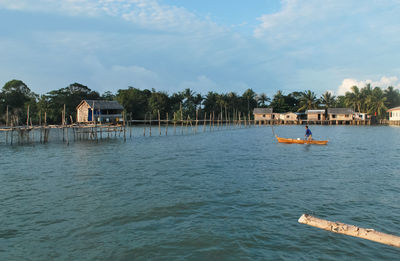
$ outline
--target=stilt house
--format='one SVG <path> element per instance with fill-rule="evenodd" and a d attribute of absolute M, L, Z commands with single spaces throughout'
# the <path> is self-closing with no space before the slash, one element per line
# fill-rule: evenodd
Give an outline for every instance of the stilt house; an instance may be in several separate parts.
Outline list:
<path fill-rule="evenodd" d="M 326 118 L 325 114 L 325 110 L 323 109 L 321 110 L 308 110 L 305 112 L 307 115 L 307 120 L 310 121 L 324 121 Z"/>
<path fill-rule="evenodd" d="M 328 108 L 328 113 L 327 111 L 328 117 L 328 119 L 331 121 L 348 121 L 353 120 L 354 110 L 350 108 Z"/>
<path fill-rule="evenodd" d="M 103 122 L 115 123 L 121 121 L 122 121 L 122 113 L 124 109 L 122 105 L 120 105 L 117 101 L 95 100 L 82 100 L 80 104 L 76 107 L 77 113 L 77 121 L 82 123 L 87 122 L 94 122 L 92 121 Z"/>
<path fill-rule="evenodd" d="M 255 108 L 253 111 L 254 118 L 256 121 L 271 120 L 273 119 L 273 109 L 271 108 Z M 278 118 L 279 120 L 279 117 Z"/>
<path fill-rule="evenodd" d="M 387 111 L 389 114 L 389 121 L 400 121 L 400 107 L 394 107 L 396 108 L 392 108 Z"/>

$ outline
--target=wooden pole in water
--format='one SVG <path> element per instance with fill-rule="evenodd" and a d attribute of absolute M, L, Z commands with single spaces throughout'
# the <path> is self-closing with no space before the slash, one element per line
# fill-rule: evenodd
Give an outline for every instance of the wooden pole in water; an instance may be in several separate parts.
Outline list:
<path fill-rule="evenodd" d="M 8 104 L 6 107 L 6 127 L 8 127 L 8 117 L 9 119 L 8 112 Z M 8 130 L 6 133 L 6 144 L 8 144 Z"/>
<path fill-rule="evenodd" d="M 127 119 L 126 114 L 126 113 L 127 112 L 123 111 L 123 126 L 124 130 L 123 128 L 124 134 L 124 142 L 126 142 L 126 117 Z"/>
<path fill-rule="evenodd" d="M 180 107 L 181 121 L 181 134 L 183 134 L 183 125 L 184 123 L 183 118 L 182 103 L 180 103 Z"/>
<path fill-rule="evenodd" d="M 368 229 L 362 228 L 352 225 L 350 225 L 338 222 L 333 222 L 322 219 L 317 218 L 307 214 L 303 214 L 299 219 L 298 222 L 304 224 L 319 228 L 325 230 L 335 233 L 347 235 L 351 236 L 365 239 L 387 245 L 398 247 L 400 248 L 400 237 L 398 236 L 383 233 L 377 231 L 373 229 Z"/>
<path fill-rule="evenodd" d="M 130 134 L 130 138 L 132 138 L 132 125 L 131 127 L 132 123 L 132 114 L 130 111 L 130 119 L 129 126 Z"/>
<path fill-rule="evenodd" d="M 47 112 L 45 111 L 44 125 L 46 126 L 47 124 Z"/>
<path fill-rule="evenodd" d="M 151 128 L 152 122 L 152 113 L 150 113 L 150 122 L 149 131 L 149 135 L 152 136 Z"/>
<path fill-rule="evenodd" d="M 161 125 L 160 116 L 160 112 L 158 109 L 158 124 L 159 132 L 159 136 L 161 136 Z"/>
<path fill-rule="evenodd" d="M 176 118 L 176 112 L 174 112 L 174 116 L 172 117 L 174 117 L 173 121 L 174 125 L 174 135 L 176 135 L 176 120 L 177 116 Z"/>
<path fill-rule="evenodd" d="M 30 106 L 28 103 L 27 112 L 27 119 L 26 124 L 28 128 L 29 125 L 29 116 Z"/>
<path fill-rule="evenodd" d="M 165 134 L 167 137 L 168 133 L 168 129 L 169 119 L 169 115 L 167 111 L 166 114 L 166 123 Z"/>
<path fill-rule="evenodd" d="M 228 127 L 228 121 L 227 108 L 225 104 L 225 117 L 226 127 Z"/>
<path fill-rule="evenodd" d="M 8 126 L 9 116 L 9 108 L 7 104 L 6 109 L 6 126 Z"/>
<path fill-rule="evenodd" d="M 145 114 L 144 123 L 143 136 L 145 136 L 146 130 L 146 119 L 147 113 Z"/>
<path fill-rule="evenodd" d="M 206 121 L 207 115 L 205 114 L 207 114 L 205 111 L 203 122 L 203 132 L 207 131 L 206 130 Z"/>
<path fill-rule="evenodd" d="M 212 113 L 210 113 L 209 122 L 210 125 L 209 126 L 210 132 L 212 129 Z"/>
<path fill-rule="evenodd" d="M 196 109 L 196 118 L 195 129 L 195 133 L 197 133 L 198 127 L 198 109 Z"/>

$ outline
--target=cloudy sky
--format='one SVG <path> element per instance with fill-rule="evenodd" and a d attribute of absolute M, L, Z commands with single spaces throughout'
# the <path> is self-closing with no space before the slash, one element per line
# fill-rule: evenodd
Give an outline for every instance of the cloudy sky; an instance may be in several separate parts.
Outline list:
<path fill-rule="evenodd" d="M 323 0 L 255 0 L 249 1 L 233 0 L 28 0 L 0 0 L 0 86 L 12 79 L 21 79 L 35 92 L 42 94 L 78 82 L 102 93 L 108 90 L 113 91 L 131 86 L 166 91 L 170 93 L 188 88 L 205 95 L 208 91 L 243 93 L 248 87 L 259 93 L 264 92 L 271 97 L 278 89 L 286 93 L 310 89 L 321 95 L 327 89 L 341 95 L 353 85 L 363 86 L 369 82 L 374 86 L 386 87 L 390 85 L 400 88 L 400 18 L 400 0 L 394 0 Z"/>

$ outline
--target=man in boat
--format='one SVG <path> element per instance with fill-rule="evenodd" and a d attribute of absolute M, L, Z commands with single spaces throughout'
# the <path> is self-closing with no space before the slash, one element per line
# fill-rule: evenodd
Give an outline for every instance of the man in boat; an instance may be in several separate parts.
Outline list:
<path fill-rule="evenodd" d="M 312 133 L 310 129 L 309 129 L 307 125 L 305 126 L 306 130 L 305 136 L 306 140 L 311 141 L 312 139 Z"/>

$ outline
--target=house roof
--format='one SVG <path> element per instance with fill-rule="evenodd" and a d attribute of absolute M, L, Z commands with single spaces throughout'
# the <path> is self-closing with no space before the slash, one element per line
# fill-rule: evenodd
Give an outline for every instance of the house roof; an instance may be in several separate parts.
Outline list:
<path fill-rule="evenodd" d="M 111 109 L 122 110 L 125 108 L 116 101 L 98 100 L 82 100 L 80 104 L 77 106 L 77 110 L 85 101 L 93 110 L 93 106 L 94 104 L 94 109 Z"/>
<path fill-rule="evenodd" d="M 314 114 L 325 113 L 325 110 L 306 110 L 306 112 L 304 113 L 309 114 Z"/>
<path fill-rule="evenodd" d="M 351 108 L 328 108 L 328 112 L 326 113 L 331 114 L 354 114 L 354 110 Z"/>
<path fill-rule="evenodd" d="M 254 108 L 253 113 L 254 114 L 271 114 L 273 112 L 273 108 Z"/>
<path fill-rule="evenodd" d="M 396 107 L 395 107 L 388 110 L 386 111 L 388 112 L 400 110 L 400 106 Z"/>

